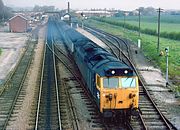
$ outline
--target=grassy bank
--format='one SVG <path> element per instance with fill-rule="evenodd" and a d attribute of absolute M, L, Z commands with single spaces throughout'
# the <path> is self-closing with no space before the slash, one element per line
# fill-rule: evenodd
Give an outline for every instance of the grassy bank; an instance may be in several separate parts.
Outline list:
<path fill-rule="evenodd" d="M 165 47 L 169 46 L 170 50 L 169 57 L 169 71 L 170 79 L 174 80 L 173 81 L 177 80 L 176 83 L 176 84 L 180 85 L 180 83 L 178 83 L 178 79 L 180 78 L 180 45 L 179 41 L 167 39 L 165 38 L 161 38 L 160 41 L 160 50 L 164 50 L 165 48 Z M 155 36 L 144 34 L 141 35 L 142 47 L 143 51 L 145 55 L 149 57 L 155 64 L 156 65 L 160 67 L 163 72 L 165 72 L 166 66 L 166 62 L 165 56 L 159 57 L 161 56 L 158 56 L 156 48 L 157 48 L 157 37 Z M 138 36 L 137 32 L 126 30 L 124 31 L 122 27 L 110 24 L 103 22 L 98 21 L 90 19 L 85 22 L 90 25 L 98 28 L 115 35 L 120 35 L 126 38 L 130 39 L 134 42 L 137 43 Z"/>

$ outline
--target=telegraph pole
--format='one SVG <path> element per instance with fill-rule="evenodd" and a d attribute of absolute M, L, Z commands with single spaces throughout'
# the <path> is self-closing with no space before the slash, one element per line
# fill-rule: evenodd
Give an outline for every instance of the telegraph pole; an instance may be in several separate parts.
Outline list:
<path fill-rule="evenodd" d="M 140 25 L 141 20 L 140 9 L 138 9 L 139 19 L 139 39 L 140 37 L 141 30 L 140 29 L 141 25 L 140 27 L 141 23 Z"/>
<path fill-rule="evenodd" d="M 124 10 L 124 32 L 125 30 L 125 20 L 126 12 Z"/>
<path fill-rule="evenodd" d="M 156 11 L 158 12 L 158 35 L 157 33 L 158 37 L 157 49 L 157 53 L 159 53 L 160 43 L 160 13 L 164 10 L 160 8 Z"/>

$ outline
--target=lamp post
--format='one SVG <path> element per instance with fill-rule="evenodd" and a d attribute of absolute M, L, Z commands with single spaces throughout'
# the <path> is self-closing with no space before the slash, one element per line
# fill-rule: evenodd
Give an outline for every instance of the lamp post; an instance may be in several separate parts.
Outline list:
<path fill-rule="evenodd" d="M 169 47 L 167 47 L 165 48 L 166 56 L 166 87 L 168 84 L 168 61 L 169 51 Z"/>

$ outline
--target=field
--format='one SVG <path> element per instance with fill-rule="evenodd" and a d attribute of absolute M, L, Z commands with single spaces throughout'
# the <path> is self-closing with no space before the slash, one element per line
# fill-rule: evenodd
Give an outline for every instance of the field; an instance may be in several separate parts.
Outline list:
<path fill-rule="evenodd" d="M 180 77 L 180 45 L 179 41 L 167 39 L 165 38 L 161 38 L 160 41 L 160 50 L 162 50 L 166 49 L 164 48 L 169 46 L 170 50 L 169 57 L 169 72 L 170 78 L 176 85 L 180 85 L 179 81 Z M 154 63 L 155 65 L 160 67 L 163 72 L 165 72 L 166 64 L 165 60 L 165 56 L 162 57 L 158 56 L 160 54 L 157 54 L 157 37 L 155 36 L 144 34 L 141 35 L 142 44 L 142 48 L 145 56 L 149 57 Z M 90 25 L 101 29 L 115 35 L 120 35 L 129 39 L 130 39 L 135 43 L 137 43 L 138 35 L 138 33 L 134 31 L 127 30 L 127 29 L 124 31 L 123 27 L 110 24 L 103 22 L 98 21 L 91 19 L 90 19 L 85 23 Z"/>
<path fill-rule="evenodd" d="M 180 32 L 180 15 L 162 15 L 161 18 L 161 32 Z M 156 30 L 157 28 L 157 16 L 141 16 L 141 28 L 144 29 L 151 29 Z M 138 27 L 139 25 L 138 16 L 127 16 L 125 19 L 126 19 L 126 23 L 133 25 Z M 116 20 L 114 21 L 124 22 L 124 18 L 125 17 L 121 17 L 117 18 L 108 18 L 106 19 Z"/>
<path fill-rule="evenodd" d="M 166 16 L 162 16 L 161 22 L 160 35 L 162 37 L 171 39 L 176 40 L 180 40 L 180 17 L 179 15 L 175 16 L 171 16 L 167 15 L 168 16 L 164 15 Z M 138 16 L 129 16 L 125 18 L 125 25 L 124 22 L 124 17 L 114 18 L 116 17 L 106 18 L 92 18 L 98 21 L 104 22 L 115 25 L 119 26 L 124 27 L 129 30 L 135 31 L 139 31 L 138 18 Z M 148 16 L 150 17 L 145 16 L 141 16 L 141 32 L 147 34 L 148 34 L 156 36 L 157 34 L 157 17 L 155 16 Z"/>

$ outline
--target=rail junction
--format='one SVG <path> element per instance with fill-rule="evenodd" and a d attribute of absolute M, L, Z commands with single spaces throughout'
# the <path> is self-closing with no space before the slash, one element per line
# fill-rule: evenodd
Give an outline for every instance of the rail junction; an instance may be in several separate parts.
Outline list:
<path fill-rule="evenodd" d="M 34 129 L 66 129 L 78 130 L 85 129 L 134 129 L 143 129 L 147 130 L 149 129 L 176 130 L 176 129 L 166 116 L 167 112 L 162 106 L 155 102 L 150 91 L 147 89 L 142 76 L 136 68 L 136 64 L 132 56 L 131 43 L 127 40 L 110 34 L 92 27 L 85 27 L 85 30 L 94 35 L 104 42 L 106 46 L 105 48 L 118 59 L 124 62 L 133 68 L 138 76 L 140 85 L 139 90 L 139 111 L 137 116 L 132 116 L 131 121 L 127 120 L 114 120 L 106 123 L 102 118 L 93 98 L 85 86 L 85 84 L 82 79 L 82 76 L 71 54 L 65 45 L 66 42 L 69 42 L 64 35 L 63 29 L 60 25 L 59 19 L 50 16 L 47 26 L 46 43 L 45 43 L 41 74 L 38 92 L 38 97 L 36 109 L 34 115 L 35 118 L 32 124 Z M 0 104 L 6 104 L 0 106 L 0 129 L 6 129 L 11 117 L 16 110 L 20 108 L 25 92 L 24 93 L 23 83 L 32 59 L 35 43 L 30 43 L 27 47 L 22 57 L 14 71 L 5 84 L 3 90 L 0 94 Z"/>

